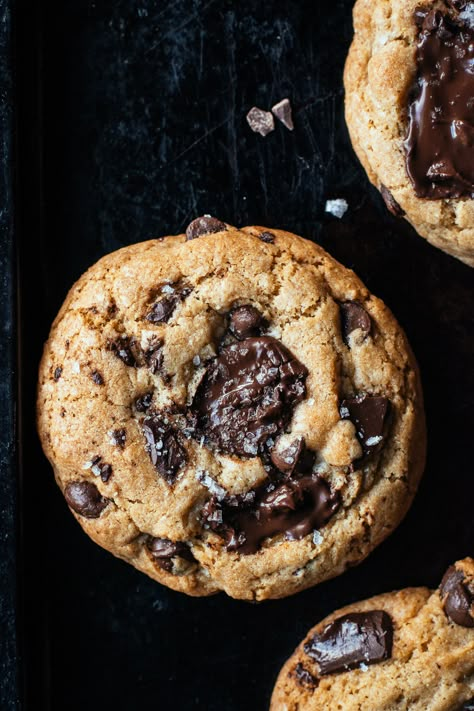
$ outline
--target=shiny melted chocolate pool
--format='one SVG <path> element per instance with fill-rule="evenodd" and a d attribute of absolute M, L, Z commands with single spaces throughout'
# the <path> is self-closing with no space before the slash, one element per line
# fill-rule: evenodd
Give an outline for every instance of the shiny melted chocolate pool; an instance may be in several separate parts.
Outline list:
<path fill-rule="evenodd" d="M 439 199 L 474 197 L 474 22 L 474 3 L 467 3 L 460 11 L 418 10 L 414 16 L 420 29 L 416 56 L 417 68 L 417 79 L 409 112 L 409 132 L 405 143 L 407 171 L 417 196 L 422 198 Z"/>

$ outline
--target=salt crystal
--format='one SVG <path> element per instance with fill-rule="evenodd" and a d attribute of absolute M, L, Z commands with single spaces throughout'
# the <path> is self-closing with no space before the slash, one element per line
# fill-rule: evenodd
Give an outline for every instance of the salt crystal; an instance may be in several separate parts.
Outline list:
<path fill-rule="evenodd" d="M 368 671 L 368 667 L 365 663 L 361 663 L 359 667 L 360 670 L 364 672 L 366 672 Z"/>
<path fill-rule="evenodd" d="M 165 284 L 161 289 L 162 294 L 163 293 L 167 293 L 169 294 L 174 293 L 175 289 L 169 284 Z"/>
<path fill-rule="evenodd" d="M 193 357 L 193 363 L 197 368 L 201 363 L 201 359 L 199 355 L 197 355 Z"/>
<path fill-rule="evenodd" d="M 264 137 L 274 130 L 275 126 L 273 116 L 271 112 L 265 111 L 256 107 L 252 107 L 248 113 L 246 119 L 252 131 L 258 133 Z"/>
<path fill-rule="evenodd" d="M 314 530 L 313 533 L 313 542 L 316 546 L 317 545 L 321 544 L 323 540 L 323 536 L 321 534 L 318 530 Z"/>
<path fill-rule="evenodd" d="M 368 447 L 374 446 L 378 444 L 382 441 L 383 437 L 381 436 L 371 436 L 373 437 L 369 437 L 366 441 L 366 446 L 370 446 Z"/>
<path fill-rule="evenodd" d="M 460 13 L 459 18 L 472 28 L 474 28 L 474 3 L 469 3 L 464 10 Z"/>
<path fill-rule="evenodd" d="M 344 216 L 348 209 L 348 202 L 344 199 L 335 199 L 333 200 L 327 200 L 325 207 L 325 212 L 329 213 L 336 217 L 340 219 Z"/>

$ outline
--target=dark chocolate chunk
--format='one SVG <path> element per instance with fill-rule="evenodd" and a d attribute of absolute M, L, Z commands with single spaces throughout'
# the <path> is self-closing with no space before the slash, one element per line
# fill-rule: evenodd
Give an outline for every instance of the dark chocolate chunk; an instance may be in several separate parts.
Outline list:
<path fill-rule="evenodd" d="M 206 524 L 224 538 L 228 550 L 234 550 L 244 555 L 256 553 L 265 539 L 283 532 L 288 540 L 299 540 L 327 523 L 340 506 L 340 498 L 337 493 L 333 493 L 325 480 L 317 476 L 307 476 L 291 480 L 277 486 L 271 483 L 240 497 L 219 498 L 215 495 L 203 510 L 203 518 Z"/>
<path fill-rule="evenodd" d="M 263 317 L 257 309 L 251 305 L 245 305 L 234 308 L 230 313 L 230 322 L 229 327 L 231 331 L 240 341 L 250 337 L 258 335 L 260 327 L 263 325 L 264 321 Z"/>
<path fill-rule="evenodd" d="M 349 419 L 355 426 L 358 438 L 366 455 L 375 450 L 382 443 L 384 436 L 384 431 L 389 412 L 390 402 L 387 398 L 363 394 L 354 398 L 343 400 L 340 406 L 340 414 L 342 419 Z"/>
<path fill-rule="evenodd" d="M 384 201 L 389 211 L 396 217 L 402 217 L 406 214 L 404 210 L 400 206 L 391 193 L 383 184 L 380 189 L 381 194 Z"/>
<path fill-rule="evenodd" d="M 135 409 L 139 412 L 146 412 L 151 405 L 153 394 L 152 392 L 149 392 L 139 397 L 135 401 Z"/>
<path fill-rule="evenodd" d="M 291 103 L 287 97 L 276 104 L 272 108 L 272 112 L 276 117 L 288 130 L 293 131 L 294 129 L 294 125 L 292 115 L 292 110 Z"/>
<path fill-rule="evenodd" d="M 126 430 L 122 428 L 121 429 L 117 429 L 110 432 L 111 443 L 123 449 L 125 447 L 126 439 Z"/>
<path fill-rule="evenodd" d="M 179 303 L 183 301 L 191 293 L 192 289 L 179 284 L 166 284 L 162 289 L 163 296 L 155 303 L 147 314 L 146 319 L 153 323 L 165 323 L 169 321 Z"/>
<path fill-rule="evenodd" d="M 195 437 L 205 436 L 208 443 L 225 453 L 246 457 L 258 456 L 264 449 L 268 439 L 283 431 L 290 422 L 294 407 L 303 400 L 306 392 L 305 382 L 308 370 L 278 341 L 271 337 L 258 337 L 238 342 L 224 348 L 217 358 L 212 361 L 198 387 L 191 406 L 191 411 L 196 423 Z"/>
<path fill-rule="evenodd" d="M 162 351 L 163 341 L 157 339 L 154 343 L 150 344 L 146 351 L 144 351 L 144 359 L 149 369 L 152 374 L 157 374 L 162 367 L 163 363 L 163 353 Z"/>
<path fill-rule="evenodd" d="M 91 378 L 95 384 L 99 385 L 103 385 L 104 384 L 104 380 L 102 374 L 98 371 L 93 371 L 91 374 Z"/>
<path fill-rule="evenodd" d="M 318 684 L 318 680 L 305 668 L 303 664 L 298 663 L 295 668 L 293 674 L 297 681 L 300 685 L 307 688 L 312 689 L 316 688 Z"/>
<path fill-rule="evenodd" d="M 133 347 L 136 343 L 130 337 L 124 336 L 112 341 L 108 341 L 107 346 L 108 350 L 112 351 L 124 364 L 130 367 L 134 367 L 137 365 L 137 361 L 133 351 Z"/>
<path fill-rule="evenodd" d="M 208 215 L 197 218 L 189 224 L 186 230 L 186 236 L 188 241 L 204 235 L 216 233 L 227 230 L 227 226 L 222 222 L 215 218 Z"/>
<path fill-rule="evenodd" d="M 456 624 L 465 627 L 470 628 L 474 627 L 474 590 L 472 591 L 464 584 L 465 576 L 462 570 L 457 570 L 454 566 L 450 566 L 444 576 L 440 586 L 440 594 L 443 601 L 443 607 L 447 616 Z"/>
<path fill-rule="evenodd" d="M 349 336 L 355 330 L 359 329 L 366 335 L 370 335 L 372 324 L 371 318 L 367 311 L 358 302 L 352 301 L 340 303 L 342 331 L 343 339 L 347 345 Z"/>
<path fill-rule="evenodd" d="M 63 368 L 60 366 L 59 366 L 55 368 L 53 376 L 54 380 L 57 382 L 60 378 L 62 374 Z"/>
<path fill-rule="evenodd" d="M 318 664 L 320 676 L 350 670 L 362 664 L 374 664 L 391 657 L 393 636 L 393 626 L 391 618 L 385 611 L 374 610 L 369 612 L 351 613 L 343 616 L 326 626 L 321 634 L 315 634 L 304 647 L 305 653 Z"/>
<path fill-rule="evenodd" d="M 259 134 L 264 137 L 274 130 L 275 126 L 274 119 L 272 113 L 268 111 L 266 111 L 254 106 L 250 110 L 247 114 L 246 119 L 252 131 Z"/>
<path fill-rule="evenodd" d="M 274 244 L 275 240 L 275 235 L 271 232 L 267 231 L 263 231 L 265 232 L 262 232 L 258 235 L 260 240 L 266 243 Z"/>
<path fill-rule="evenodd" d="M 414 17 L 419 29 L 416 59 L 417 65 L 417 77 L 409 112 L 409 132 L 405 142 L 407 171 L 418 198 L 444 199 L 474 196 L 474 75 L 472 68 L 474 61 L 474 28 L 462 14 L 444 13 L 433 9 L 423 15 L 423 11 L 418 11 Z M 464 4 L 451 0 L 451 6 L 456 10 L 462 10 Z"/>
<path fill-rule="evenodd" d="M 173 566 L 173 558 L 179 557 L 190 562 L 195 562 L 195 559 L 188 545 L 182 542 L 174 542 L 168 539 L 157 538 L 149 537 L 146 545 L 157 564 L 164 570 L 168 572 L 172 572 Z"/>
<path fill-rule="evenodd" d="M 305 473 L 311 471 L 315 458 L 315 454 L 306 448 L 304 438 L 300 437 L 292 442 L 288 447 L 280 452 L 275 447 L 271 452 L 270 458 L 275 467 L 284 474 L 291 475 L 295 471 L 301 473 Z"/>
<path fill-rule="evenodd" d="M 153 464 L 159 473 L 165 478 L 168 483 L 173 483 L 179 471 L 185 464 L 187 460 L 187 456 L 186 451 L 181 444 L 179 440 L 178 434 L 170 424 L 164 419 L 157 415 L 145 417 L 142 424 L 142 428 L 146 441 L 146 448 Z"/>
<path fill-rule="evenodd" d="M 67 484 L 64 490 L 64 495 L 68 504 L 73 511 L 82 516 L 93 519 L 99 517 L 108 504 L 108 500 L 102 497 L 99 491 L 94 483 L 86 481 L 78 481 Z"/>

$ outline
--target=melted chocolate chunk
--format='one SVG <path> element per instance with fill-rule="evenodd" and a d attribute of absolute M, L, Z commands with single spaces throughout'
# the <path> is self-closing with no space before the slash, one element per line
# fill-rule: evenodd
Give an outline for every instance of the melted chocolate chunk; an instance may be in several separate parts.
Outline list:
<path fill-rule="evenodd" d="M 348 419 L 353 423 L 356 428 L 356 432 L 365 454 L 373 452 L 381 443 L 384 437 L 384 431 L 389 412 L 390 402 L 387 398 L 383 397 L 371 396 L 364 394 L 354 398 L 343 400 L 340 407 L 340 414 L 342 419 Z"/>
<path fill-rule="evenodd" d="M 54 380 L 57 382 L 60 378 L 62 374 L 63 368 L 60 366 L 59 366 L 55 368 L 53 375 Z"/>
<path fill-rule="evenodd" d="M 146 416 L 142 423 L 142 427 L 146 442 L 146 448 L 153 464 L 157 470 L 166 480 L 169 484 L 173 483 L 179 471 L 185 464 L 187 460 L 187 456 L 186 451 L 180 443 L 177 433 L 172 426 L 158 415 Z"/>
<path fill-rule="evenodd" d="M 342 331 L 344 342 L 348 344 L 349 335 L 355 330 L 360 329 L 365 335 L 369 335 L 371 331 L 372 325 L 371 317 L 363 307 L 357 302 L 353 301 L 349 301 L 340 304 Z"/>
<path fill-rule="evenodd" d="M 463 572 L 452 566 L 446 571 L 440 586 L 440 594 L 443 600 L 443 607 L 447 616 L 456 624 L 465 627 L 470 628 L 474 627 L 474 590 L 464 584 L 465 576 Z"/>
<path fill-rule="evenodd" d="M 312 689 L 316 688 L 318 684 L 317 678 L 312 675 L 301 663 L 298 663 L 295 668 L 293 674 L 296 679 L 301 686 Z"/>
<path fill-rule="evenodd" d="M 434 10 L 427 12 L 418 9 L 415 20 L 420 30 L 416 58 L 418 71 L 414 97 L 409 109 L 410 124 L 408 136 L 405 143 L 407 154 L 407 171 L 418 197 L 436 199 L 474 197 L 474 74 L 472 68 L 474 61 L 474 29 L 454 12 L 449 14 Z M 450 2 L 456 11 L 462 8 L 462 4 Z"/>
<path fill-rule="evenodd" d="M 374 664 L 391 657 L 393 634 L 393 625 L 390 617 L 385 611 L 375 610 L 361 613 L 351 613 L 343 616 L 326 626 L 321 634 L 315 634 L 311 640 L 303 646 L 305 653 L 318 664 L 320 675 L 324 675 L 351 670 L 362 664 Z"/>
<path fill-rule="evenodd" d="M 396 217 L 402 217 L 406 214 L 404 210 L 400 206 L 391 193 L 383 184 L 380 189 L 381 194 L 384 201 L 389 211 Z"/>
<path fill-rule="evenodd" d="M 197 388 L 191 407 L 191 412 L 196 422 L 196 436 L 205 436 L 209 443 L 223 452 L 244 457 L 252 457 L 262 453 L 269 438 L 284 430 L 291 420 L 294 407 L 303 400 L 306 392 L 305 384 L 307 369 L 278 341 L 271 337 L 248 338 L 224 348 L 218 357 L 213 360 Z"/>
<path fill-rule="evenodd" d="M 110 434 L 111 443 L 116 446 L 118 446 L 123 449 L 125 447 L 126 439 L 126 430 L 122 428 L 123 429 L 119 429 L 113 430 Z"/>
<path fill-rule="evenodd" d="M 133 351 L 135 344 L 134 340 L 129 337 L 124 336 L 108 342 L 107 349 L 111 351 L 126 365 L 130 367 L 134 367 L 137 365 L 137 361 Z"/>
<path fill-rule="evenodd" d="M 258 310 L 251 305 L 243 305 L 232 310 L 230 314 L 230 322 L 229 327 L 234 336 L 240 340 L 243 340 L 250 337 L 258 335 L 259 329 L 264 323 L 264 319 Z"/>
<path fill-rule="evenodd" d="M 189 224 L 186 230 L 186 235 L 187 241 L 197 238 L 204 235 L 216 233 L 227 230 L 227 226 L 222 222 L 211 216 L 203 216 L 197 218 Z"/>
<path fill-rule="evenodd" d="M 64 495 L 68 504 L 73 511 L 82 516 L 93 519 L 99 517 L 108 504 L 108 500 L 102 497 L 99 491 L 94 483 L 86 481 L 78 481 L 67 484 L 64 491 Z"/>
<path fill-rule="evenodd" d="M 139 412 L 146 412 L 151 405 L 153 394 L 152 392 L 149 392 L 139 397 L 135 401 L 135 409 Z"/>
<path fill-rule="evenodd" d="M 315 458 L 315 453 L 307 449 L 305 443 L 304 438 L 301 437 L 296 439 L 284 450 L 279 452 L 275 449 L 272 450 L 270 457 L 272 462 L 277 469 L 284 474 L 291 475 L 295 471 L 299 473 L 306 473 L 311 471 Z"/>
<path fill-rule="evenodd" d="M 203 517 L 207 525 L 224 538 L 227 549 L 246 555 L 256 553 L 265 539 L 283 532 L 288 540 L 299 540 L 327 523 L 340 506 L 340 498 L 337 493 L 333 493 L 325 480 L 317 476 L 308 476 L 288 481 L 280 485 L 268 484 L 241 497 L 220 498 L 215 495 L 203 510 Z"/>
<path fill-rule="evenodd" d="M 162 340 L 157 340 L 153 343 L 152 343 L 144 353 L 144 358 L 147 365 L 149 369 L 152 374 L 157 374 L 162 367 L 164 358 L 162 350 L 163 342 Z"/>
<path fill-rule="evenodd" d="M 185 300 L 192 290 L 191 288 L 182 285 L 170 284 L 162 288 L 162 291 L 165 295 L 152 306 L 151 310 L 147 313 L 146 318 L 149 321 L 153 323 L 165 323 L 169 321 L 179 303 Z"/>
<path fill-rule="evenodd" d="M 267 243 L 273 244 L 275 241 L 275 236 L 272 232 L 266 231 L 259 233 L 259 239 L 264 242 Z"/>
<path fill-rule="evenodd" d="M 91 374 L 91 378 L 95 384 L 99 385 L 103 385 L 104 384 L 104 380 L 102 374 L 98 371 L 93 371 Z"/>
<path fill-rule="evenodd" d="M 187 544 L 180 542 L 174 542 L 168 539 L 157 538 L 149 537 L 146 545 L 157 564 L 164 570 L 168 572 L 172 572 L 173 566 L 173 558 L 179 557 L 190 562 L 195 562 L 195 559 Z"/>

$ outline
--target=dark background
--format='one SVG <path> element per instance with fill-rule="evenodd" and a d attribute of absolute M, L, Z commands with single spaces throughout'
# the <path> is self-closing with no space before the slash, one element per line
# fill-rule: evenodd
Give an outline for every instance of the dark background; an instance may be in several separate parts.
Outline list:
<path fill-rule="evenodd" d="M 20 427 L 18 626 L 22 694 L 27 711 L 72 711 L 265 710 L 278 669 L 311 625 L 339 606 L 380 592 L 411 585 L 437 585 L 448 563 L 473 552 L 472 404 L 474 392 L 473 271 L 419 239 L 407 224 L 391 217 L 365 177 L 351 149 L 343 116 L 342 68 L 352 34 L 351 0 L 265 0 L 51 0 L 34 3 L 17 0 L 14 11 L 17 126 L 16 171 L 17 242 L 19 259 Z M 219 596 L 195 600 L 163 588 L 94 545 L 83 533 L 67 509 L 39 447 L 34 425 L 35 373 L 49 326 L 73 281 L 102 254 L 142 239 L 183 231 L 189 221 L 204 212 L 238 225 L 255 224 L 285 228 L 317 241 L 344 264 L 355 269 L 371 290 L 389 305 L 406 329 L 420 363 L 425 390 L 429 432 L 429 454 L 426 474 L 412 510 L 400 528 L 361 565 L 337 579 L 289 599 L 253 605 Z M 244 115 L 255 104 L 265 109 L 286 96 L 293 102 L 296 131 L 289 133 L 281 124 L 265 139 L 249 131 Z M 351 208 L 341 221 L 323 213 L 326 198 L 345 197 Z M 16 709 L 13 690 L 4 709 Z"/>

